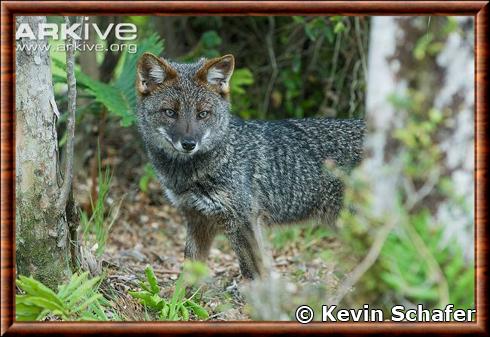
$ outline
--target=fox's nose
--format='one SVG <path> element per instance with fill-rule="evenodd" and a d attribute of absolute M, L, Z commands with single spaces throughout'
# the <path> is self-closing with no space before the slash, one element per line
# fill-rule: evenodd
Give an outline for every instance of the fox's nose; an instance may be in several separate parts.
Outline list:
<path fill-rule="evenodd" d="M 181 141 L 182 148 L 186 151 L 193 151 L 196 146 L 196 142 L 193 140 L 188 140 L 190 139 L 185 140 L 185 139 Z"/>

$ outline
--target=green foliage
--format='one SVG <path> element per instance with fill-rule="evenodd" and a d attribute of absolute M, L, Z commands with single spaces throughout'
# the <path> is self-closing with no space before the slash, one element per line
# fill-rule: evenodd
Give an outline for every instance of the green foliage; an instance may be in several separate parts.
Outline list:
<path fill-rule="evenodd" d="M 145 52 L 149 52 L 159 56 L 164 51 L 164 43 L 157 34 L 153 34 L 139 43 L 137 53 L 124 53 L 122 60 L 122 69 L 118 77 L 114 83 L 115 87 L 119 89 L 126 99 L 131 112 L 121 116 L 123 126 L 128 126 L 134 122 L 135 114 L 135 109 L 137 101 L 135 88 L 136 78 L 136 69 L 138 60 Z"/>
<path fill-rule="evenodd" d="M 457 196 L 450 178 L 446 177 L 429 183 L 435 185 L 430 194 L 409 208 L 405 207 L 414 192 L 405 187 L 398 190 L 397 225 L 388 236 L 376 262 L 358 283 L 350 299 L 356 303 L 368 303 L 387 309 L 398 303 L 420 303 L 431 308 L 440 308 L 450 303 L 461 309 L 474 308 L 474 265 L 465 260 L 461 247 L 455 241 L 443 242 L 444 224 L 438 223 L 433 215 L 434 210 L 430 209 L 430 200 L 437 200 L 462 209 L 467 210 L 466 201 Z M 403 178 L 415 190 L 427 185 L 432 176 L 438 177 L 444 163 L 438 138 L 452 112 L 448 109 L 441 111 L 431 107 L 430 97 L 420 91 L 409 90 L 403 95 L 390 95 L 389 102 L 407 118 L 404 122 L 404 127 L 394 129 L 392 133 L 394 144 L 399 149 Z M 372 233 L 383 224 L 383 220 L 374 218 L 372 213 L 369 177 L 363 176 L 356 169 L 348 181 L 345 198 L 348 205 L 355 205 L 355 213 L 346 210 L 342 212 L 341 221 L 343 225 L 342 236 L 352 249 L 347 253 L 361 259 L 372 244 Z"/>
<path fill-rule="evenodd" d="M 143 169 L 143 175 L 140 177 L 139 182 L 139 186 L 140 190 L 144 193 L 147 193 L 149 184 L 152 180 L 156 179 L 156 175 L 155 171 L 153 167 L 150 163 L 146 163 Z"/>
<path fill-rule="evenodd" d="M 121 64 L 118 76 L 112 83 L 105 83 L 90 77 L 77 68 L 75 71 L 75 75 L 78 87 L 84 90 L 87 95 L 103 106 L 113 115 L 120 119 L 121 125 L 125 127 L 132 125 L 135 121 L 136 95 L 134 86 L 136 79 L 136 66 L 139 59 L 143 53 L 148 52 L 158 55 L 162 53 L 164 48 L 163 41 L 155 34 L 139 42 L 137 51 L 133 54 L 126 50 L 120 60 Z M 65 69 L 65 64 L 57 59 L 53 59 L 53 63 L 57 68 Z M 64 82 L 64 77 L 54 75 L 55 82 Z"/>
<path fill-rule="evenodd" d="M 320 37 L 323 36 L 327 37 L 328 41 L 331 42 L 334 40 L 334 33 L 331 26 L 327 23 L 326 19 L 322 17 L 318 17 L 313 19 L 306 23 L 305 21 L 304 28 L 305 33 L 310 40 L 315 41 Z"/>
<path fill-rule="evenodd" d="M 247 68 L 238 68 L 240 69 L 235 69 L 230 83 L 230 87 L 232 100 L 233 109 L 239 113 L 242 118 L 248 119 L 253 116 L 252 108 L 250 104 L 249 96 L 247 93 L 247 87 L 251 86 L 254 82 L 254 78 L 252 72 Z"/>
<path fill-rule="evenodd" d="M 307 224 L 303 225 L 298 225 L 272 228 L 271 233 L 270 242 L 275 249 L 282 250 L 289 249 L 295 247 L 299 247 L 302 251 L 307 252 L 309 247 L 311 247 L 322 241 L 326 238 L 331 237 L 333 233 L 328 227 L 322 225 Z"/>
<path fill-rule="evenodd" d="M 98 191 L 97 198 L 94 203 L 91 196 L 90 197 L 92 212 L 90 218 L 87 213 L 80 209 L 80 223 L 82 231 L 82 238 L 85 245 L 91 247 L 96 246 L 95 254 L 99 258 L 104 252 L 110 230 L 117 217 L 120 205 L 114 206 L 107 210 L 106 201 L 109 194 L 112 177 L 111 170 L 108 165 L 103 172 L 101 167 L 100 150 L 98 150 L 98 177 L 97 181 L 98 185 Z"/>
<path fill-rule="evenodd" d="M 433 307 L 442 307 L 446 303 L 439 303 L 444 295 L 446 283 L 450 292 L 449 303 L 455 304 L 458 308 L 465 309 L 474 308 L 474 287 L 473 283 L 474 277 L 473 268 L 468 268 L 462 258 L 463 254 L 458 248 L 455 253 L 447 246 L 441 249 L 442 230 L 441 226 L 433 227 L 434 222 L 428 210 L 424 209 L 417 213 L 409 216 L 405 223 L 404 230 L 393 233 L 388 239 L 384 246 L 381 254 L 383 268 L 380 274 L 380 278 L 399 295 L 415 303 L 428 303 Z M 443 279 L 437 276 L 437 272 L 429 262 L 433 259 L 440 267 L 443 273 Z M 426 247 L 421 247 L 418 237 L 422 238 L 422 243 Z M 424 253 L 425 248 L 430 255 L 429 259 Z"/>
<path fill-rule="evenodd" d="M 242 95 L 246 94 L 246 90 L 244 87 L 250 85 L 254 83 L 254 80 L 253 75 L 249 69 L 245 68 L 240 68 L 242 69 L 236 69 L 233 74 L 232 79 L 230 84 L 231 92 L 234 95 Z"/>
<path fill-rule="evenodd" d="M 104 321 L 108 320 L 106 313 L 109 309 L 109 303 L 98 291 L 98 286 L 101 278 L 97 277 L 90 279 L 87 272 L 80 274 L 73 274 L 69 282 L 58 287 L 57 294 L 40 282 L 32 278 L 20 275 L 16 282 L 18 287 L 22 293 L 16 295 L 16 320 L 23 321 L 43 320 L 50 315 L 66 321 L 89 320 L 99 320 Z"/>
<path fill-rule="evenodd" d="M 220 56 L 220 52 L 219 49 L 223 41 L 219 34 L 214 30 L 209 30 L 202 33 L 199 41 L 196 45 L 188 54 L 181 57 L 181 60 L 185 62 L 189 62 L 193 61 L 202 57 L 210 58 L 214 58 Z"/>
<path fill-rule="evenodd" d="M 203 50 L 205 57 L 206 57 L 210 58 L 219 56 L 219 52 L 215 49 L 217 48 L 221 45 L 222 41 L 221 37 L 220 37 L 216 31 L 212 30 L 204 33 L 201 38 L 201 42 Z"/>
<path fill-rule="evenodd" d="M 337 21 L 334 27 L 334 33 L 340 33 L 345 31 L 346 30 L 346 26 L 344 25 L 342 21 Z"/>
<path fill-rule="evenodd" d="M 444 120 L 444 113 L 434 108 L 429 108 L 427 113 L 426 107 L 426 96 L 419 92 L 408 91 L 405 96 L 397 96 L 391 95 L 389 99 L 392 104 L 398 109 L 406 110 L 411 117 L 406 123 L 406 127 L 394 130 L 393 138 L 401 142 L 407 150 L 403 155 L 404 173 L 415 179 L 422 180 L 426 178 L 428 173 L 439 167 L 439 163 L 442 157 L 441 149 L 437 145 L 435 138 L 436 132 Z"/>
<path fill-rule="evenodd" d="M 253 74 L 249 68 L 235 68 L 230 84 L 231 94 L 233 106 L 233 110 L 240 114 L 241 117 L 248 119 L 253 115 L 249 97 L 246 87 L 250 87 L 254 82 Z M 187 54 L 182 56 L 180 60 L 184 62 L 191 62 L 202 57 L 211 58 L 217 57 L 221 55 L 220 48 L 223 42 L 223 40 L 215 30 L 208 30 L 203 33 L 197 45 Z"/>
<path fill-rule="evenodd" d="M 431 17 L 429 17 L 427 21 L 427 29 L 425 34 L 424 34 L 416 41 L 415 48 L 413 48 L 413 56 L 417 61 L 421 61 L 427 58 L 436 56 L 443 48 L 446 42 L 447 36 L 451 33 L 455 31 L 459 28 L 457 21 L 453 17 L 448 17 L 443 21 L 439 21 L 438 24 L 431 25 Z"/>
<path fill-rule="evenodd" d="M 135 120 L 134 113 L 134 106 L 131 106 L 127 95 L 128 94 L 116 86 L 93 79 L 89 76 L 80 71 L 76 73 L 77 81 L 86 92 L 93 97 L 95 101 L 103 105 L 108 111 L 121 119 L 121 125 L 128 126 L 132 124 Z"/>
<path fill-rule="evenodd" d="M 138 291 L 128 291 L 133 298 L 139 299 L 140 303 L 144 305 L 149 310 L 155 313 L 159 320 L 164 320 L 175 321 L 179 320 L 188 321 L 190 317 L 190 314 L 194 314 L 198 319 L 206 320 L 209 316 L 207 311 L 193 300 L 198 293 L 199 289 L 190 297 L 186 299 L 185 292 L 186 285 L 190 284 L 189 280 L 186 280 L 184 274 L 180 275 L 176 282 L 174 291 L 170 299 L 166 299 L 160 296 L 161 289 L 152 268 L 149 264 L 145 269 L 146 280 L 140 283 L 142 290 Z M 205 267 L 197 265 L 197 263 L 190 267 L 195 275 L 192 277 L 201 277 L 206 274 Z"/>
<path fill-rule="evenodd" d="M 324 17 L 295 17 L 262 18 L 253 17 L 235 18 L 195 17 L 190 20 L 184 17 L 174 20 L 175 37 L 165 37 L 175 39 L 170 45 L 178 43 L 181 54 L 171 57 L 184 62 L 191 62 L 203 57 L 211 58 L 230 53 L 235 54 L 237 65 L 231 83 L 231 93 L 233 112 L 244 119 L 258 119 L 297 118 L 317 116 L 342 117 L 362 117 L 364 113 L 364 91 L 365 81 L 361 63 L 366 61 L 362 50 L 367 48 L 368 20 L 340 16 Z M 123 52 L 111 83 L 103 83 L 84 74 L 78 68 L 76 75 L 79 86 L 83 91 L 80 96 L 94 99 L 88 105 L 79 108 L 79 114 L 89 111 L 97 114 L 101 105 L 124 126 L 131 126 L 135 121 L 134 109 L 136 100 L 134 86 L 136 61 L 144 51 L 148 51 L 158 55 L 163 52 L 163 41 L 155 34 L 146 37 L 148 31 L 161 31 L 158 26 L 165 18 L 151 19 L 132 15 L 128 20 L 136 24 L 141 35 L 136 53 Z M 54 61 L 55 67 L 55 82 L 64 82 L 60 70 L 60 57 Z M 274 22 L 270 44 L 265 39 L 270 35 L 270 22 Z M 354 28 L 354 20 L 361 22 L 359 30 Z M 278 69 L 272 69 L 272 54 Z M 245 38 L 244 30 L 248 36 L 257 36 L 251 39 Z"/>
<path fill-rule="evenodd" d="M 408 210 L 400 205 L 397 209 L 398 219 L 396 228 L 389 234 L 375 263 L 356 285 L 356 291 L 351 294 L 350 300 L 356 303 L 367 303 L 389 311 L 393 305 L 406 302 L 421 304 L 431 308 L 440 308 L 450 303 L 461 309 L 469 309 L 474 307 L 474 266 L 465 261 L 460 246 L 453 241 L 442 245 L 443 226 L 435 221 L 429 210 L 421 207 L 414 210 Z M 355 188 L 349 187 L 346 194 L 346 204 L 356 204 L 355 212 L 343 211 L 341 217 L 343 241 L 348 242 L 349 249 L 346 253 L 351 258 L 362 259 L 372 244 L 373 234 L 382 224 L 372 216 L 368 187 L 365 183 L 357 183 Z M 353 178 L 365 181 L 368 177 L 358 176 Z M 400 198 L 404 198 L 401 191 Z M 354 267 L 350 265 L 347 270 Z M 344 261 L 349 261 L 346 256 Z"/>

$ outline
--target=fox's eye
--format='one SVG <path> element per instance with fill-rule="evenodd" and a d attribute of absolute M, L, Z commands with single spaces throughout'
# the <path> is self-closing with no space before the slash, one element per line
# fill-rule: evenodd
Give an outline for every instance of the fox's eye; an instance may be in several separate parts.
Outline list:
<path fill-rule="evenodd" d="M 199 119 L 203 119 L 207 117 L 210 113 L 210 112 L 205 110 L 200 112 L 199 111 L 198 117 Z"/>
<path fill-rule="evenodd" d="M 164 109 L 163 112 L 167 117 L 175 118 L 176 116 L 176 112 L 174 110 L 170 109 Z"/>

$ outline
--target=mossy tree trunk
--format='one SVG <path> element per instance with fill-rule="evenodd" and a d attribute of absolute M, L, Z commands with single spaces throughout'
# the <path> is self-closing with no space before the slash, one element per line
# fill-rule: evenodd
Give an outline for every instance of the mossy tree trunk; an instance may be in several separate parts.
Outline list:
<path fill-rule="evenodd" d="M 47 50 L 47 40 L 31 40 L 23 38 L 16 43 L 25 47 L 25 50 L 17 49 L 16 58 L 16 205 L 16 254 L 17 274 L 32 276 L 53 288 L 71 274 L 71 259 L 68 221 L 66 211 L 57 207 L 62 185 L 58 153 L 58 140 L 56 126 L 58 112 L 54 98 L 50 56 Z M 27 23 L 37 36 L 38 24 L 46 22 L 46 18 L 37 16 L 17 16 L 16 21 L 17 27 L 22 23 Z"/>

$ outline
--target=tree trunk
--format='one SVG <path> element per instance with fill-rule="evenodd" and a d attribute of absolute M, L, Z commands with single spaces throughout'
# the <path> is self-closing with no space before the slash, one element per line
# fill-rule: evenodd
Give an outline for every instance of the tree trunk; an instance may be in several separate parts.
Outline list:
<path fill-rule="evenodd" d="M 68 223 L 65 211 L 60 213 L 56 206 L 60 193 L 61 182 L 59 172 L 58 143 L 56 127 L 57 110 L 53 92 L 50 56 L 47 50 L 47 40 L 31 40 L 23 38 L 16 43 L 25 46 L 25 50 L 17 49 L 16 56 L 16 212 L 16 261 L 18 274 L 31 275 L 52 288 L 67 278 L 71 272 L 70 264 L 71 260 Z M 46 18 L 37 16 L 17 16 L 15 24 L 27 23 L 37 36 L 38 24 L 46 22 Z"/>
<path fill-rule="evenodd" d="M 473 17 L 373 17 L 372 21 L 369 54 L 369 72 L 367 88 L 367 117 L 370 130 L 367 142 L 369 157 L 366 161 L 366 168 L 372 177 L 376 212 L 393 212 L 396 193 L 402 191 L 410 200 L 410 194 L 419 196 L 417 204 L 429 208 L 436 222 L 443 226 L 444 236 L 440 246 L 458 243 L 469 261 L 473 258 L 474 198 L 473 172 L 474 168 L 474 90 Z M 414 113 L 418 113 L 421 120 L 430 120 L 432 113 L 440 113 L 443 119 L 431 133 L 431 140 L 438 156 L 432 170 L 427 172 L 425 177 L 418 177 L 417 181 L 403 173 L 403 156 L 407 151 L 402 143 L 394 138 L 395 132 L 405 130 Z M 411 107 L 395 106 L 393 97 L 405 98 L 410 96 L 413 103 Z M 440 192 L 444 180 L 454 187 L 449 195 Z M 422 196 L 421 192 L 428 191 L 428 187 L 432 187 L 430 193 Z"/>

